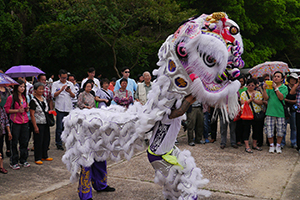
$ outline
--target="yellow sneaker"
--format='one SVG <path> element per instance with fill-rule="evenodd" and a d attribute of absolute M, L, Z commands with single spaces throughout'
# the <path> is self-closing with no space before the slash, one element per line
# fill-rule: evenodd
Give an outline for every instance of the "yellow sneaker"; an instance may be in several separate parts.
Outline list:
<path fill-rule="evenodd" d="M 54 159 L 52 158 L 45 158 L 47 159 L 42 159 L 42 161 L 52 161 Z"/>
<path fill-rule="evenodd" d="M 42 165 L 43 163 L 43 162 L 39 160 L 34 162 L 38 165 Z"/>

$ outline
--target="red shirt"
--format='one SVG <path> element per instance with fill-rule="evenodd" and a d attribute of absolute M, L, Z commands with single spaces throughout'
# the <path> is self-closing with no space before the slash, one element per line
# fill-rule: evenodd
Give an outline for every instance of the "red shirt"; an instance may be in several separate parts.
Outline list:
<path fill-rule="evenodd" d="M 110 83 L 108 87 L 108 89 L 112 91 L 113 93 L 114 91 L 114 87 L 112 83 Z"/>
<path fill-rule="evenodd" d="M 12 123 L 21 124 L 28 123 L 29 119 L 27 113 L 25 112 L 25 108 L 29 107 L 29 106 L 26 101 L 26 97 L 25 96 L 21 96 L 23 97 L 23 103 L 22 101 L 20 106 L 18 102 L 14 102 L 14 106 L 13 107 L 11 106 L 12 102 L 12 95 L 10 95 L 7 99 L 7 100 L 4 106 L 6 112 L 8 115 L 8 113 L 9 109 L 18 109 L 22 106 L 24 108 L 24 112 L 22 113 L 17 113 L 9 114 L 10 115 L 10 119 L 14 122 Z"/>

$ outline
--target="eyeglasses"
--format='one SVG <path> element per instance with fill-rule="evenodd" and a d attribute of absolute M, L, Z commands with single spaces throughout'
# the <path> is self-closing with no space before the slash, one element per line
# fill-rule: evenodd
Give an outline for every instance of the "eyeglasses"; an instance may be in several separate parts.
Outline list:
<path fill-rule="evenodd" d="M 126 71 L 123 73 L 130 73 L 130 71 Z"/>

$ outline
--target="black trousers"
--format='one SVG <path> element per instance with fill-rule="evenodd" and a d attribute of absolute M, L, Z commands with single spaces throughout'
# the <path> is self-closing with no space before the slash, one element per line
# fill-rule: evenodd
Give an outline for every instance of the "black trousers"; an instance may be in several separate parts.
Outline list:
<path fill-rule="evenodd" d="M 12 149 L 11 164 L 13 165 L 18 164 L 19 160 L 22 165 L 25 162 L 27 162 L 28 154 L 28 139 L 29 135 L 28 130 L 28 123 L 20 124 L 12 123 Z M 20 156 L 19 157 L 18 144 L 19 143 L 20 152 Z"/>
<path fill-rule="evenodd" d="M 235 132 L 236 136 L 236 143 L 240 142 L 241 143 L 243 142 L 243 138 L 244 130 L 243 120 L 239 119 L 241 120 L 237 120 L 236 123 L 236 128 Z"/>
<path fill-rule="evenodd" d="M 244 127 L 244 131 L 243 138 L 245 140 L 249 140 L 250 133 L 251 131 L 251 126 L 252 128 L 252 139 L 257 141 L 263 137 L 263 126 L 264 122 L 262 121 L 247 120 L 243 120 Z"/>
<path fill-rule="evenodd" d="M 42 158 L 44 159 L 48 158 L 48 149 L 50 142 L 50 129 L 48 125 L 46 124 L 37 124 L 37 125 L 39 129 L 39 133 L 35 133 L 34 131 L 34 153 L 35 161 L 41 160 Z"/>

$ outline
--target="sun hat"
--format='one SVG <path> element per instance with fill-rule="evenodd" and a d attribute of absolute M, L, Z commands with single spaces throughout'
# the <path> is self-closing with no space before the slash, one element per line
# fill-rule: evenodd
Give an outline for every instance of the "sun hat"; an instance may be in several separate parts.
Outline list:
<path fill-rule="evenodd" d="M 291 77 L 292 78 L 293 78 L 297 80 L 298 81 L 299 76 L 295 73 L 291 73 L 287 78 L 288 83 Z"/>

